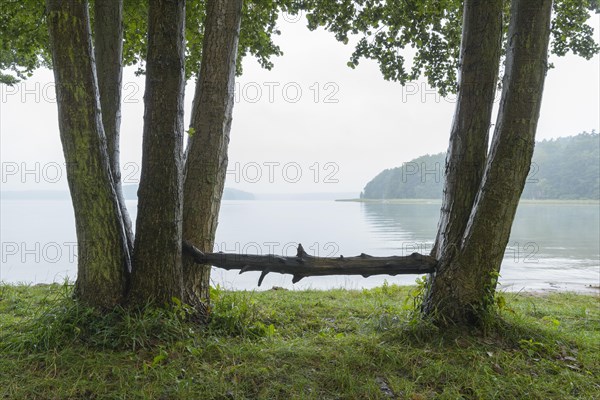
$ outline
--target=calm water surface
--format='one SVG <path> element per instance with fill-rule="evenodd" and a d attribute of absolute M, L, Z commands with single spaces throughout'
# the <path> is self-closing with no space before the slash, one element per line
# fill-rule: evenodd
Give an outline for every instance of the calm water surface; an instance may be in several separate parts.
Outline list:
<path fill-rule="evenodd" d="M 294 255 L 299 242 L 309 254 L 323 256 L 352 256 L 363 252 L 373 255 L 405 255 L 415 252 L 427 253 L 431 248 L 437 226 L 440 204 L 374 204 L 322 201 L 224 201 L 222 208 L 215 247 L 217 251 L 231 252 Z M 591 291 L 600 284 L 600 208 L 596 205 L 528 203 L 520 205 L 502 266 L 501 283 L 507 290 L 558 290 Z M 6 282 L 46 283 L 76 278 L 76 244 L 73 211 L 69 200 L 1 200 L 0 229 L 2 249 L 0 280 Z M 261 288 L 279 287 L 323 289 L 341 287 L 352 289 L 374 287 L 386 280 L 391 283 L 412 284 L 417 276 L 345 277 L 323 277 L 307 278 L 292 286 L 290 275 L 268 274 Z M 259 273 L 240 274 L 215 268 L 212 275 L 213 283 L 229 288 L 242 289 L 256 289 Z M 135 219 L 136 201 L 128 201 L 128 206 Z"/>

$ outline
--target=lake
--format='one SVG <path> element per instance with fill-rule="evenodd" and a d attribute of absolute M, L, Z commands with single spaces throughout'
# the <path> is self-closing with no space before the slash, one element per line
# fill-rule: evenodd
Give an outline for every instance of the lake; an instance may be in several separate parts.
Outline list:
<path fill-rule="evenodd" d="M 215 251 L 261 254 L 295 255 L 297 243 L 301 243 L 309 254 L 317 256 L 351 256 L 363 253 L 380 256 L 430 252 L 436 231 L 440 205 L 436 202 L 406 203 L 369 203 L 322 201 L 223 201 L 215 247 Z M 520 204 L 503 262 L 500 281 L 502 290 L 548 290 L 595 291 L 600 279 L 600 207 L 596 204 L 552 203 L 539 202 Z M 69 200 L 1 200 L 0 227 L 2 251 L 0 281 L 11 283 L 36 283 L 62 282 L 66 277 L 73 281 L 76 276 L 76 242 L 73 211 Z M 416 275 L 369 277 L 339 276 L 306 278 L 293 286 L 289 275 L 270 274 L 265 278 L 261 290 L 277 286 L 293 289 L 368 288 L 380 285 L 386 280 L 390 283 L 407 284 L 415 283 Z M 231 289 L 257 289 L 258 272 L 240 274 L 213 268 L 212 282 Z M 135 218 L 136 201 L 127 201 L 128 207 Z"/>

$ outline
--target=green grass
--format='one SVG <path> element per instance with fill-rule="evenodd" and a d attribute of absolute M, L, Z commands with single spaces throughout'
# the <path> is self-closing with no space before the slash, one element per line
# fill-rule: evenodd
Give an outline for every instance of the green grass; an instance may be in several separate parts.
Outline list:
<path fill-rule="evenodd" d="M 70 286 L 53 285 L 49 286 L 0 286 L 0 398 L 13 399 L 428 399 L 600 399 L 600 306 L 598 297 L 569 294 L 504 294 L 506 300 L 499 323 L 485 331 L 439 330 L 411 319 L 410 288 L 386 285 L 372 290 L 291 291 L 241 292 L 214 291 L 213 317 L 208 326 L 200 327 L 186 320 L 186 307 L 175 303 L 170 310 L 143 309 L 133 314 L 122 309 L 103 316 L 70 300 Z"/>

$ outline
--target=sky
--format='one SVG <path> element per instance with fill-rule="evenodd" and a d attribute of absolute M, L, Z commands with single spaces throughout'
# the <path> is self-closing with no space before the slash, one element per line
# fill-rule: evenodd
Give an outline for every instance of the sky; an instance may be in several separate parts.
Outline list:
<path fill-rule="evenodd" d="M 322 30 L 309 32 L 302 17 L 283 17 L 279 22 L 282 35 L 275 38 L 285 55 L 273 59 L 275 66 L 271 71 L 264 70 L 250 57 L 244 60 L 244 74 L 237 79 L 226 186 L 256 193 L 360 192 L 368 181 L 384 169 L 396 167 L 421 155 L 446 151 L 454 107 L 453 98 L 442 98 L 423 82 L 410 83 L 406 86 L 383 80 L 376 63 L 365 60 L 354 70 L 345 66 L 353 48 L 337 42 L 331 34 Z M 0 85 L 0 152 L 3 190 L 66 190 L 66 176 L 59 134 L 52 71 L 39 70 L 28 80 L 12 87 Z M 556 68 L 548 72 L 537 134 L 538 141 L 600 129 L 600 60 L 598 56 L 589 61 L 570 55 L 562 58 L 550 57 Z M 121 159 L 124 184 L 137 183 L 139 179 L 142 135 L 144 78 L 135 76 L 131 67 L 124 71 L 121 137 Z M 186 88 L 186 126 L 188 125 L 195 81 L 191 79 Z M 595 15 L 590 22 L 599 41 L 600 16 Z"/>

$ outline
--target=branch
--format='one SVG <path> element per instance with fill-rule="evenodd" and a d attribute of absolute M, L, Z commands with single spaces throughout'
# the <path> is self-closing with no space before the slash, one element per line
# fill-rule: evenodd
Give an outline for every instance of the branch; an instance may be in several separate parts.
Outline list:
<path fill-rule="evenodd" d="M 262 271 L 258 283 L 260 287 L 264 278 L 270 272 L 294 275 L 291 282 L 295 283 L 306 277 L 313 276 L 338 275 L 360 275 L 367 277 L 374 275 L 422 274 L 434 272 L 437 262 L 435 258 L 417 253 L 406 256 L 375 257 L 363 253 L 355 257 L 315 257 L 308 255 L 299 243 L 296 257 L 286 257 L 274 255 L 257 255 L 230 253 L 204 253 L 187 241 L 183 241 L 183 250 L 192 256 L 196 264 L 207 264 L 228 270 L 239 269 L 241 273 L 252 271 Z"/>

